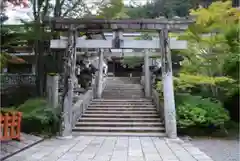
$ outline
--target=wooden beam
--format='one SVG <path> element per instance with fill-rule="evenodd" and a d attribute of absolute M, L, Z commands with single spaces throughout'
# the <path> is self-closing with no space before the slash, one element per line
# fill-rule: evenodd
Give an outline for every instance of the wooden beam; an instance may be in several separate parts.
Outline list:
<path fill-rule="evenodd" d="M 121 47 L 119 48 L 126 49 L 160 49 L 159 40 L 121 40 Z M 86 40 L 78 39 L 76 45 L 77 48 L 103 48 L 101 49 L 113 48 L 113 45 L 112 40 Z M 178 40 L 174 39 L 170 39 L 170 48 L 173 49 L 186 49 L 187 47 L 187 42 L 185 41 Z M 65 40 L 61 40 L 57 39 L 59 40 L 51 40 L 50 47 L 52 49 L 65 49 L 67 46 L 67 41 Z"/>

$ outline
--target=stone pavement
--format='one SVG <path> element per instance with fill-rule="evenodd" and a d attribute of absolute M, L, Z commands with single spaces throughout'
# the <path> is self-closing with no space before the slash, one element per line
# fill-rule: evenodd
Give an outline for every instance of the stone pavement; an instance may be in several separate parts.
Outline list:
<path fill-rule="evenodd" d="M 21 139 L 20 143 L 19 141 L 10 140 L 12 141 L 1 141 L 0 144 L 0 160 L 4 160 L 6 158 L 15 154 L 36 144 L 42 141 L 43 139 L 43 138 L 36 136 L 31 135 L 23 133 L 21 133 Z"/>
<path fill-rule="evenodd" d="M 171 140 L 166 138 L 148 137 L 111 137 L 89 136 L 78 136 L 70 140 L 66 140 L 52 139 L 44 141 L 30 148 L 7 159 L 6 161 L 213 161 L 212 159 L 191 144 L 184 142 L 181 140 Z"/>

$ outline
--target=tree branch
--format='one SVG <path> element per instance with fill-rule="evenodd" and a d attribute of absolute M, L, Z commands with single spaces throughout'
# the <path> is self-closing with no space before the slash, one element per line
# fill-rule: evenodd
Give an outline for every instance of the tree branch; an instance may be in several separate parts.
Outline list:
<path fill-rule="evenodd" d="M 36 0 L 33 0 L 33 8 L 34 20 L 38 19 L 37 18 L 36 4 Z"/>
<path fill-rule="evenodd" d="M 76 8 L 82 1 L 83 0 L 79 0 L 73 4 L 73 6 L 67 9 L 66 12 L 65 11 L 62 15 L 64 18 L 68 13 Z"/>
<path fill-rule="evenodd" d="M 63 5 L 65 1 L 65 0 L 62 0 L 60 3 L 60 4 L 61 9 Z"/>
<path fill-rule="evenodd" d="M 54 15 L 56 17 L 60 17 L 61 13 L 61 8 L 60 4 L 61 6 L 60 0 L 56 0 L 55 2 Z"/>
<path fill-rule="evenodd" d="M 46 0 L 44 8 L 43 7 L 42 17 L 45 17 L 48 11 L 49 7 L 49 0 Z"/>

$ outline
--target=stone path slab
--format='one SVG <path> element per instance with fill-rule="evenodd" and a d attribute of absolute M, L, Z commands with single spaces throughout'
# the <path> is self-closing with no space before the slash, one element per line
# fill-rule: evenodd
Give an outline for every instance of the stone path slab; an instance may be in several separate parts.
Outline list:
<path fill-rule="evenodd" d="M 6 161 L 214 161 L 209 157 L 191 144 L 183 141 L 179 139 L 178 140 L 174 140 L 166 138 L 152 137 L 116 137 L 94 136 L 77 136 L 72 139 L 68 140 L 64 140 L 54 139 L 46 140 L 30 148 L 7 159 Z"/>
<path fill-rule="evenodd" d="M 2 141 L 0 144 L 0 159 L 1 161 L 19 152 L 36 144 L 42 141 L 43 139 L 43 138 L 27 134 L 21 133 L 21 141 L 16 141 L 12 140 L 8 141 Z"/>
<path fill-rule="evenodd" d="M 188 142 L 190 142 L 215 160 L 218 161 L 240 161 L 240 142 L 238 138 L 204 138 L 194 137 Z"/>

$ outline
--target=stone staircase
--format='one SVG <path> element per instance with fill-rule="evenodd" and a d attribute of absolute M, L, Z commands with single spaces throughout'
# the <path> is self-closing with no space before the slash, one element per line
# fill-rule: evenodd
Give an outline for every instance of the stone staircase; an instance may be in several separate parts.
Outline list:
<path fill-rule="evenodd" d="M 92 135 L 115 136 L 165 136 L 165 131 L 164 126 L 158 113 L 155 107 L 150 99 L 144 98 L 144 94 L 142 86 L 139 83 L 140 80 L 127 78 L 118 78 L 114 77 L 112 78 L 108 78 L 105 89 L 102 94 L 102 99 L 94 99 L 88 107 L 73 129 L 73 133 L 79 135 Z"/>

